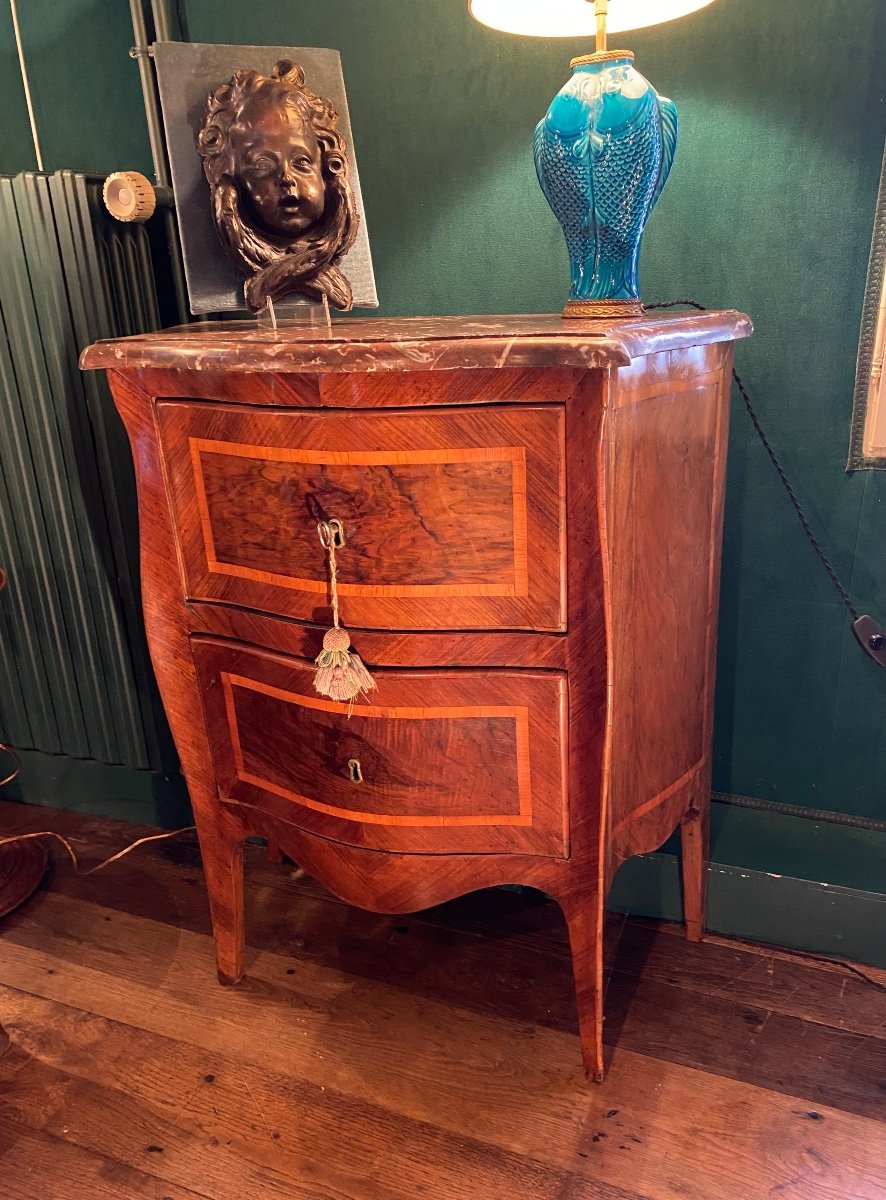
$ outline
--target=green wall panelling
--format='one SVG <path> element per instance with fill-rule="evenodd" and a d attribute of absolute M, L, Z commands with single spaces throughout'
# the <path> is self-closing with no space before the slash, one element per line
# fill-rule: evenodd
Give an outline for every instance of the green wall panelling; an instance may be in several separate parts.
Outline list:
<path fill-rule="evenodd" d="M 861 307 L 886 125 L 886 6 L 879 0 L 820 0 L 811 21 L 807 0 L 718 0 L 708 10 L 654 29 L 619 36 L 636 51 L 639 66 L 681 109 L 681 142 L 671 180 L 647 232 L 640 276 L 647 301 L 690 296 L 709 306 L 742 308 L 753 316 L 757 333 L 737 348 L 737 364 L 821 538 L 861 605 L 886 618 L 886 557 L 883 553 L 885 473 L 844 473 Z M 283 7 L 270 0 L 184 0 L 191 38 L 200 41 L 322 45 L 341 49 L 383 312 L 394 314 L 559 310 L 565 293 L 567 266 L 561 234 L 535 184 L 530 135 L 581 46 L 562 40 L 521 39 L 488 31 L 471 20 L 461 0 L 428 4 L 407 0 L 309 0 Z M 886 676 L 856 650 L 843 609 L 808 545 L 739 401 L 733 411 L 724 557 L 715 753 L 715 786 L 719 791 L 885 818 Z"/>
<path fill-rule="evenodd" d="M 168 283 L 162 266 L 169 253 L 162 217 L 144 225 L 122 226 L 107 214 L 99 198 L 99 182 L 72 172 L 58 172 L 49 179 L 62 268 L 65 275 L 71 326 L 71 347 L 75 352 L 99 338 L 155 329 L 175 321 L 169 297 L 158 296 L 155 287 Z M 94 477 L 94 503 L 98 503 L 107 540 L 103 550 L 104 560 L 115 581 L 116 601 L 121 611 L 128 653 L 118 646 L 119 657 L 126 662 L 127 676 L 120 680 L 119 707 L 128 712 L 135 746 L 139 730 L 147 751 L 147 761 L 131 751 L 121 757 L 131 767 L 149 765 L 171 769 L 176 760 L 149 660 L 141 608 L 136 493 L 129 443 L 103 375 L 77 372 L 91 428 L 91 442 L 82 460 L 81 477 Z"/>
<path fill-rule="evenodd" d="M 93 431 L 85 399 L 84 379 L 76 364 L 80 348 L 71 322 L 67 284 L 58 247 L 56 218 L 50 198 L 50 180 L 35 174 L 18 175 L 12 182 L 33 301 L 21 315 L 33 344 L 34 356 L 45 363 L 45 374 L 29 394 L 33 405 L 38 389 L 41 420 L 31 439 L 31 452 L 38 460 L 38 482 L 44 511 L 59 519 L 61 543 L 54 546 L 54 575 L 73 620 L 68 631 L 76 688 L 89 730 L 89 744 L 94 757 L 113 763 L 123 747 L 123 758 L 147 758 L 128 668 L 128 649 L 117 609 L 117 581 L 108 579 L 106 568 L 110 549 L 103 497 L 93 466 Z"/>
<path fill-rule="evenodd" d="M 711 859 L 719 865 L 819 881 L 830 885 L 861 889 L 886 894 L 886 830 L 875 830 L 839 823 L 839 818 L 825 821 L 790 815 L 786 812 L 745 808 L 715 800 L 712 806 Z M 678 844 L 676 840 L 666 848 L 675 851 Z"/>
<path fill-rule="evenodd" d="M 26 750 L 21 752 L 21 773 L 15 781 L 0 790 L 0 798 L 50 808 L 57 808 L 170 829 L 182 828 L 192 823 L 193 819 L 182 777 L 177 774 L 169 776 L 148 770 L 134 770 L 128 767 Z"/>
<path fill-rule="evenodd" d="M 0 737 L 17 745 L 42 745 L 49 751 L 60 749 L 58 726 L 47 687 L 36 688 L 32 696 L 26 696 L 21 678 L 49 679 L 55 640 L 39 636 L 48 596 L 46 584 L 38 589 L 37 604 L 32 601 L 24 578 L 26 558 L 31 557 L 30 573 L 45 581 L 45 565 L 40 552 L 44 539 L 30 540 L 21 514 L 26 513 L 36 521 L 36 506 L 29 487 L 29 470 L 11 465 L 26 463 L 27 439 L 12 356 L 7 316 L 0 302 L 0 419 L 4 465 L 0 473 L 0 563 L 7 572 L 9 584 L 0 595 L 0 674 L 3 703 L 0 715 Z M 7 234 L 7 205 L 0 202 L 0 245 Z"/>
<path fill-rule="evenodd" d="M 886 895 L 854 888 L 834 887 L 822 882 L 713 864 L 709 881 L 708 929 L 711 933 L 792 948 L 821 955 L 843 958 L 886 969 L 886 943 L 882 937 L 886 921 Z M 681 920 L 678 861 L 670 855 L 655 854 L 636 857 L 625 864 L 614 883 L 609 905 L 614 910 L 672 921 Z"/>

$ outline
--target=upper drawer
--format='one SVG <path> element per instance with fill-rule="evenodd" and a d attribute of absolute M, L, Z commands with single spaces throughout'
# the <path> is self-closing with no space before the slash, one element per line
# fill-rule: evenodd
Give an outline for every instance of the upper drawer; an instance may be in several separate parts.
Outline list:
<path fill-rule="evenodd" d="M 274 411 L 205 403 L 160 400 L 156 405 L 160 440 L 187 598 L 232 603 L 305 620 L 329 620 L 328 564 L 317 534 L 318 520 L 340 519 L 347 543 L 336 555 L 343 624 L 368 628 L 522 628 L 557 631 L 565 628 L 564 557 L 563 412 L 555 406 L 392 413 Z"/>

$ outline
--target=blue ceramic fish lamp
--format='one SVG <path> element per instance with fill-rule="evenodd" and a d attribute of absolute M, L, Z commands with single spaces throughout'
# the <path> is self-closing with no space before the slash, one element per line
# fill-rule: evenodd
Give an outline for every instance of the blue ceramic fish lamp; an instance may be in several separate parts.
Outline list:
<path fill-rule="evenodd" d="M 471 13 L 483 23 L 504 31 L 539 36 L 582 36 L 596 29 L 596 51 L 571 60 L 573 75 L 556 96 L 534 133 L 535 165 L 541 187 L 564 232 L 570 260 L 571 286 L 563 317 L 604 318 L 642 316 L 644 310 L 639 293 L 638 266 L 641 239 L 649 217 L 667 181 L 676 150 L 678 125 L 676 106 L 657 91 L 636 69 L 631 51 L 607 48 L 607 32 L 659 23 L 703 7 L 714 0 L 468 0 Z"/>

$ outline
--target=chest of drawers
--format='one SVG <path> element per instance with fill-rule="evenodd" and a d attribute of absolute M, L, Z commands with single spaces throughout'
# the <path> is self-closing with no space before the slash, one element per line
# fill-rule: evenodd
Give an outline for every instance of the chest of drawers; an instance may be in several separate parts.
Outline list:
<path fill-rule="evenodd" d="M 746 317 L 731 312 L 590 324 L 545 317 L 342 320 L 329 337 L 293 327 L 272 333 L 230 322 L 96 344 L 84 354 L 84 367 L 106 369 L 132 445 L 138 482 L 145 619 L 155 670 L 192 799 L 204 860 L 221 980 L 234 983 L 243 975 L 243 842 L 260 834 L 349 903 L 389 913 L 422 909 L 476 888 L 514 882 L 539 887 L 559 901 L 569 925 L 585 1068 L 602 1078 L 603 909 L 608 885 L 625 858 L 657 848 L 679 824 L 682 829 L 684 905 L 689 937 L 703 931 L 716 608 L 732 341 L 751 331 Z M 316 526 L 336 517 L 345 531 L 337 562 L 342 619 L 378 687 L 350 711 L 313 690 L 313 662 L 331 619 L 328 565 Z"/>

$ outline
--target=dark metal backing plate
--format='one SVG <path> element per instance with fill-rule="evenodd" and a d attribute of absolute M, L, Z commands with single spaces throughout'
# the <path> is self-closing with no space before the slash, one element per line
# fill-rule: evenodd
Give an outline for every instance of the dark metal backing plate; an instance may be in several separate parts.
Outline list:
<path fill-rule="evenodd" d="M 210 195 L 196 141 L 209 91 L 229 79 L 237 68 L 260 70 L 266 74 L 281 58 L 290 60 L 304 67 L 308 84 L 314 91 L 331 99 L 340 113 L 339 127 L 348 144 L 352 180 L 360 216 L 360 229 L 355 244 L 340 264 L 353 289 L 355 307 L 376 308 L 378 303 L 361 192 L 339 53 L 329 49 L 217 45 L 196 43 L 170 42 L 153 46 L 191 310 L 194 314 L 244 309 L 242 274 L 226 259 L 211 218 Z"/>

